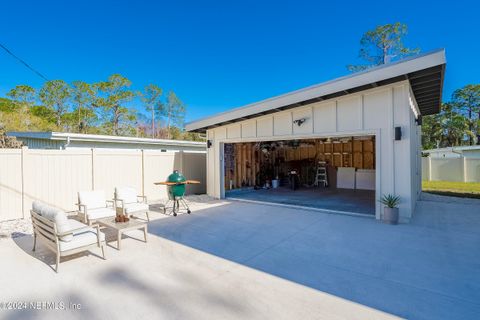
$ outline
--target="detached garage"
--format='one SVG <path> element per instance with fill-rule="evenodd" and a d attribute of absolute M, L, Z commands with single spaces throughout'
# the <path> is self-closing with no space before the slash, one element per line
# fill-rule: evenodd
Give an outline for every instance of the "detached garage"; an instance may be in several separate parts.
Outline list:
<path fill-rule="evenodd" d="M 187 124 L 187 131 L 207 133 L 207 194 L 219 198 L 229 197 L 240 199 L 278 203 L 353 214 L 373 215 L 379 219 L 383 207 L 378 201 L 383 194 L 395 194 L 401 197 L 400 212 L 401 220 L 408 221 L 414 212 L 416 203 L 421 191 L 421 116 L 439 112 L 445 67 L 445 54 L 443 49 L 433 52 L 378 67 L 255 103 Z"/>

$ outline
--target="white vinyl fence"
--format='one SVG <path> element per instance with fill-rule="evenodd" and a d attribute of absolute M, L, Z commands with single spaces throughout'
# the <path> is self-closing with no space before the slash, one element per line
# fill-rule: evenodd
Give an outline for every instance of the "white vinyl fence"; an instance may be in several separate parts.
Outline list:
<path fill-rule="evenodd" d="M 467 182 L 480 182 L 480 159 L 470 158 L 438 158 L 422 157 L 422 180 L 431 181 L 444 181 Z"/>
<path fill-rule="evenodd" d="M 135 186 L 140 194 L 147 196 L 149 202 L 167 198 L 167 187 L 154 185 L 154 182 L 164 181 L 174 169 L 179 169 L 188 179 L 201 180 L 201 185 L 187 185 L 187 194 L 200 194 L 205 193 L 206 169 L 206 153 L 166 152 L 146 150 L 82 149 L 60 150 L 33 150 L 24 149 L 0 149 L 0 221 L 20 218 L 28 216 L 32 201 L 39 200 L 67 211 L 76 210 L 77 192 L 83 190 L 105 190 L 107 197 L 113 198 L 114 186 Z"/>

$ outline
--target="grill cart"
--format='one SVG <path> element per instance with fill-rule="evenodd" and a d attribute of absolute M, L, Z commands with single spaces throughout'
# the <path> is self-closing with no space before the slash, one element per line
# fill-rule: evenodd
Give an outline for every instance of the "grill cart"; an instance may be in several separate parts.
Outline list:
<path fill-rule="evenodd" d="M 195 180 L 187 180 L 178 170 L 174 170 L 173 173 L 168 176 L 167 181 L 154 183 L 156 185 L 166 185 L 169 199 L 168 200 L 164 207 L 164 213 L 166 213 L 167 209 L 172 209 L 173 216 L 177 216 L 177 214 L 180 210 L 180 204 L 185 209 L 186 209 L 188 214 L 192 213 L 184 197 L 186 189 L 186 184 L 200 184 L 200 182 Z M 174 205 L 169 206 L 171 202 Z"/>

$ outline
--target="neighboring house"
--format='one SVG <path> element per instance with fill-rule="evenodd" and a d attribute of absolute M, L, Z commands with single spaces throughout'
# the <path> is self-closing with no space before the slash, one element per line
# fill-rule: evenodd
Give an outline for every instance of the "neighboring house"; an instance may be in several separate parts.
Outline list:
<path fill-rule="evenodd" d="M 29 149 L 64 149 L 87 148 L 133 149 L 174 151 L 206 152 L 206 143 L 191 141 L 142 138 L 118 136 L 100 135 L 53 132 L 8 132 L 7 135 L 16 137 L 20 141 L 27 145 Z"/>
<path fill-rule="evenodd" d="M 207 133 L 207 194 L 218 198 L 231 197 L 250 197 L 253 192 L 263 195 L 257 199 L 264 200 L 267 196 L 273 202 L 327 208 L 331 211 L 361 212 L 364 208 L 379 219 L 384 207 L 378 200 L 385 194 L 395 194 L 401 197 L 400 210 L 401 220 L 407 221 L 411 218 L 421 191 L 421 116 L 439 113 L 446 61 L 444 50 L 438 50 L 370 69 L 211 116 L 185 125 L 188 131 Z M 313 185 L 311 172 L 318 173 L 318 168 L 326 162 L 331 188 L 304 187 Z M 295 181 L 294 175 L 299 176 L 300 188 L 295 191 L 285 188 L 252 191 L 245 187 L 267 188 L 272 184 L 288 185 L 288 180 Z M 240 188 L 236 195 L 232 192 Z"/>
<path fill-rule="evenodd" d="M 440 158 L 469 158 L 480 159 L 480 145 L 476 145 L 472 146 L 460 146 L 434 149 L 424 150 L 423 153 L 435 159 Z"/>

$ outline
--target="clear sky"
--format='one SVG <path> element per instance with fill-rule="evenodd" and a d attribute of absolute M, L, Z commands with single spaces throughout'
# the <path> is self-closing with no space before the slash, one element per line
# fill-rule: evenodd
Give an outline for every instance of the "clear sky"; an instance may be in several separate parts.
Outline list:
<path fill-rule="evenodd" d="M 402 22 L 408 24 L 409 32 L 405 42 L 408 46 L 419 47 L 424 51 L 440 48 L 446 48 L 447 67 L 443 100 L 449 99 L 453 90 L 469 83 L 480 83 L 480 5 L 474 1 L 318 1 L 141 1 L 89 1 L 16 1 L 1 1 L 0 41 L 50 79 L 81 80 L 92 82 L 104 80 L 112 73 L 119 73 L 129 78 L 137 91 L 149 83 L 157 84 L 166 90 L 173 89 L 188 106 L 188 121 L 348 74 L 345 65 L 358 62 L 359 40 L 364 32 L 380 24 Z M 18 83 L 41 87 L 43 80 L 0 50 L 0 97 Z"/>

